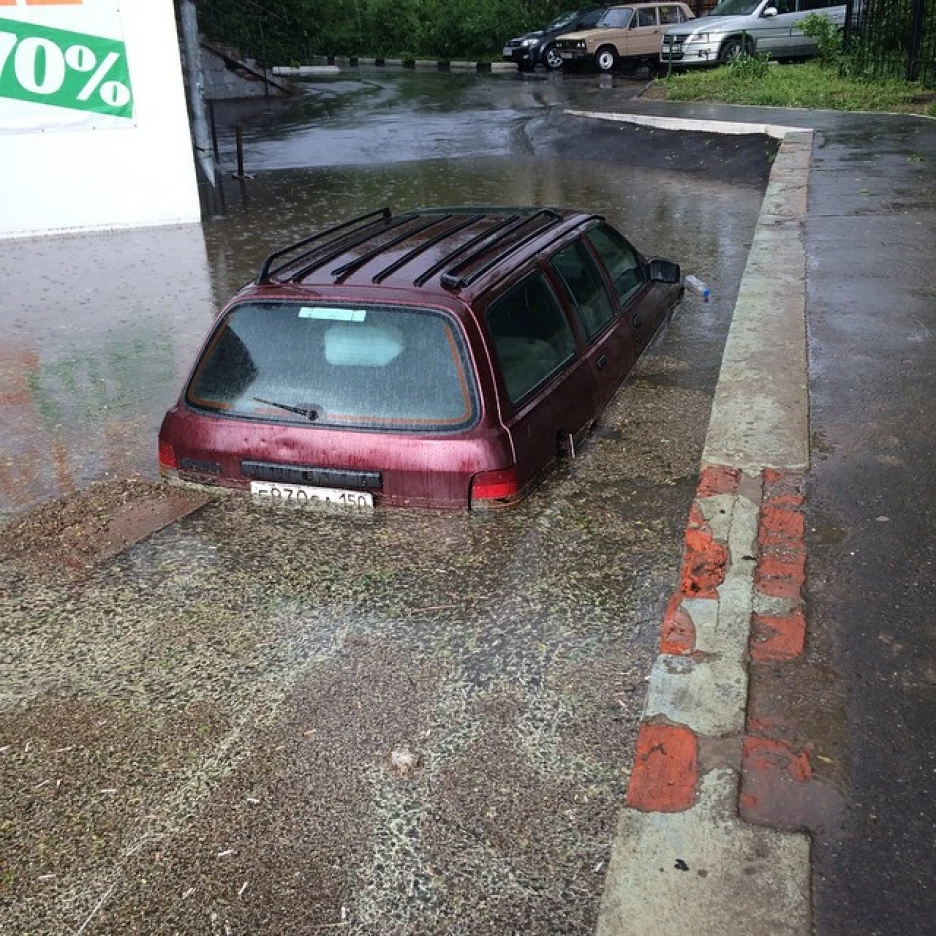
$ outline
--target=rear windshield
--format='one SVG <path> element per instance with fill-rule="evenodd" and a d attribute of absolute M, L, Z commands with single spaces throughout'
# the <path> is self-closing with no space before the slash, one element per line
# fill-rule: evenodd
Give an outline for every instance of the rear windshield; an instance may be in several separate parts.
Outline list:
<path fill-rule="evenodd" d="M 218 327 L 197 366 L 187 392 L 187 402 L 195 407 L 241 418 L 369 429 L 449 431 L 463 428 L 475 421 L 477 409 L 475 385 L 456 323 L 433 311 L 371 306 L 345 306 L 287 303 L 244 303 L 231 309 Z"/>

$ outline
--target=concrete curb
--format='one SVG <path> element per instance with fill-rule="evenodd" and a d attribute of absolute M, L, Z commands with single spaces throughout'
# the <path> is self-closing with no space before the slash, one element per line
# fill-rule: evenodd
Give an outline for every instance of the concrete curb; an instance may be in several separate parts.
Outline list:
<path fill-rule="evenodd" d="M 275 76 L 304 76 L 336 74 L 343 68 L 355 68 L 361 66 L 372 66 L 380 68 L 404 68 L 426 70 L 491 72 L 496 73 L 518 71 L 516 65 L 509 62 L 482 62 L 422 59 L 390 59 L 378 58 L 322 56 L 314 59 L 312 63 L 299 66 L 274 66 L 271 70 Z"/>
<path fill-rule="evenodd" d="M 728 335 L 702 458 L 701 476 L 687 525 L 681 579 L 664 615 L 659 653 L 651 673 L 625 805 L 620 814 L 599 917 L 597 936 L 671 936 L 708 931 L 724 936 L 770 933 L 774 936 L 808 936 L 811 928 L 809 836 L 766 826 L 797 829 L 795 802 L 810 773 L 807 753 L 748 717 L 748 698 L 756 665 L 795 659 L 803 650 L 806 628 L 802 592 L 805 575 L 801 475 L 809 462 L 805 316 L 805 251 L 803 235 L 812 132 L 766 124 L 728 124 L 728 133 L 766 133 L 782 140 L 767 187 Z M 580 115 L 686 131 L 725 132 L 723 122 L 573 112 Z"/>

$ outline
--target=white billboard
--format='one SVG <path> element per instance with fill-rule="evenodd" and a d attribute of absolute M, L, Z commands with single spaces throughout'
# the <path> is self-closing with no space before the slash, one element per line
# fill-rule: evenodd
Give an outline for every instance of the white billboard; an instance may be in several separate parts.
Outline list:
<path fill-rule="evenodd" d="M 134 102 L 119 0 L 0 0 L 0 134 L 73 129 L 116 129 L 134 126 Z"/>

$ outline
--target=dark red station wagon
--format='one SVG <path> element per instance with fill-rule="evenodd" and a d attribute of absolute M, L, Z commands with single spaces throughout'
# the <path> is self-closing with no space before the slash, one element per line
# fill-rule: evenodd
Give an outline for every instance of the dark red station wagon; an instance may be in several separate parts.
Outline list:
<path fill-rule="evenodd" d="M 458 508 L 511 504 L 526 495 L 562 455 L 571 455 L 682 293 L 680 268 L 668 259 L 647 259 L 599 215 L 548 208 L 456 208 L 421 209 L 395 215 L 385 208 L 328 228 L 269 255 L 254 282 L 244 287 L 221 312 L 206 339 L 177 403 L 166 414 L 159 435 L 159 469 L 168 479 L 241 489 L 264 501 L 301 503 L 323 501 L 359 510 L 381 505 Z"/>

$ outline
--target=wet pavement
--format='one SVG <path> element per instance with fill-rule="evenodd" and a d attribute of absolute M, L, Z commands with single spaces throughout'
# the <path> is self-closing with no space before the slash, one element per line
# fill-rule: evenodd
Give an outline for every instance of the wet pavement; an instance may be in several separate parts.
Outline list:
<path fill-rule="evenodd" d="M 782 674 L 778 665 L 772 689 L 780 712 L 819 780 L 824 800 L 806 804 L 812 841 L 812 927 L 817 936 L 931 934 L 936 911 L 932 870 L 936 844 L 934 729 L 936 722 L 936 636 L 933 631 L 934 417 L 933 339 L 936 334 L 936 120 L 904 116 L 634 102 L 631 112 L 709 120 L 765 121 L 816 129 L 805 226 L 811 446 L 811 468 L 806 478 L 807 622 L 805 658 Z"/>
<path fill-rule="evenodd" d="M 936 594 L 936 446 L 934 442 L 936 295 L 936 121 L 867 118 L 824 133 L 815 157 L 812 216 L 807 229 L 810 287 L 810 377 L 814 457 L 808 496 L 811 622 L 826 671 L 833 668 L 841 682 L 836 690 L 814 694 L 844 726 L 837 767 L 845 805 L 818 835 L 815 846 L 816 914 L 820 934 L 849 934 L 860 919 L 863 933 L 920 936 L 932 932 L 936 909 L 933 862 L 936 857 L 936 633 L 933 610 Z"/>
<path fill-rule="evenodd" d="M 758 171 L 728 182 L 694 163 L 663 135 L 591 130 L 587 152 L 563 152 L 561 141 L 586 125 L 551 112 L 563 100 L 560 83 L 518 81 L 505 86 L 527 103 L 507 102 L 502 130 L 477 151 L 473 126 L 444 102 L 418 108 L 443 114 L 452 145 L 395 161 L 293 168 L 253 168 L 253 180 L 226 180 L 224 213 L 196 229 L 15 242 L 4 257 L 21 275 L 0 279 L 3 333 L 16 337 L 3 363 L 15 391 L 4 397 L 2 511 L 10 515 L 96 479 L 152 475 L 155 431 L 218 302 L 250 276 L 267 250 L 324 223 L 381 204 L 547 202 L 603 211 L 645 250 L 674 257 L 713 285 L 712 302 L 684 301 L 604 416 L 585 449 L 516 510 L 484 516 L 379 511 L 368 517 L 271 510 L 224 496 L 90 571 L 0 557 L 4 653 L 0 668 L 0 803 L 3 863 L 0 922 L 10 933 L 309 932 L 325 927 L 359 933 L 567 933 L 592 930 L 663 607 L 674 586 L 722 349 L 770 161 L 762 140 L 724 143 L 726 158 L 746 144 Z M 613 94 L 616 86 L 598 80 L 572 85 L 577 97 Z M 298 128 L 269 152 L 273 163 L 302 134 Z M 537 104 L 530 89 L 560 97 Z M 663 170 L 646 166 L 654 147 Z"/>

